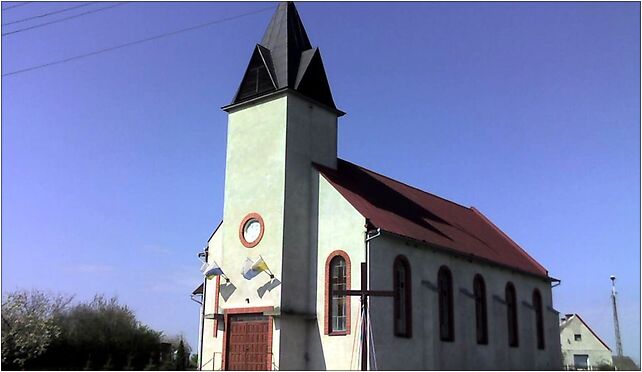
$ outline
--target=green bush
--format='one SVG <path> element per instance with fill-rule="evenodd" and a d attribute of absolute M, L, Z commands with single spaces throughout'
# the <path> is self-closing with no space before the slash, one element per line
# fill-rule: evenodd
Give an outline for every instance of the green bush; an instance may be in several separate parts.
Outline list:
<path fill-rule="evenodd" d="M 95 296 L 90 302 L 70 305 L 71 297 L 51 296 L 38 291 L 20 291 L 7 295 L 2 301 L 2 369 L 13 369 L 124 370 L 158 369 L 160 365 L 161 351 L 161 334 L 141 324 L 127 306 L 119 304 L 116 298 L 107 299 L 103 296 Z M 165 351 L 171 358 L 174 350 Z"/>

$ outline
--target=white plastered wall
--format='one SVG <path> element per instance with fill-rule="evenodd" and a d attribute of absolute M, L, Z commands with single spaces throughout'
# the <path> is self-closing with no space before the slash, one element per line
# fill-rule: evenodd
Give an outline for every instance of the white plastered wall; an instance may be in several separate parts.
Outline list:
<path fill-rule="evenodd" d="M 358 369 L 359 364 L 358 356 L 353 354 L 358 325 L 357 324 L 360 308 L 360 303 L 358 297 L 352 297 L 351 302 L 351 333 L 348 335 L 332 336 L 324 334 L 326 310 L 325 289 L 325 267 L 328 256 L 335 250 L 343 250 L 349 255 L 351 266 L 351 288 L 360 288 L 360 263 L 364 261 L 364 248 L 365 220 L 323 176 L 319 176 L 319 207 L 318 250 L 316 280 L 316 312 L 317 316 L 316 331 L 310 335 L 309 347 L 308 351 L 311 357 L 309 369 L 345 370 Z"/>
<path fill-rule="evenodd" d="M 203 323 L 202 338 L 203 342 L 202 359 L 202 370 L 219 370 L 221 367 L 222 357 L 221 353 L 222 347 L 222 331 L 218 331 L 215 338 L 214 333 L 215 319 L 205 319 Z M 221 256 L 222 250 L 222 229 L 224 224 L 221 224 L 214 234 L 213 234 L 208 243 L 208 264 L 214 260 L 218 262 Z M 216 279 L 211 279 L 206 281 L 205 296 L 205 314 L 214 314 L 217 312 L 215 307 L 216 295 Z"/>
<path fill-rule="evenodd" d="M 261 273 L 250 281 L 242 277 L 242 270 L 246 257 L 255 260 L 262 256 L 277 280 L 282 278 L 281 262 L 283 239 L 287 98 L 282 96 L 258 104 L 250 105 L 229 113 L 224 202 L 224 223 L 222 227 L 222 248 L 211 254 L 229 278 L 230 282 L 221 281 L 219 304 L 222 310 L 229 309 L 255 307 L 280 307 L 281 285 L 277 286 L 268 291 L 259 290 L 271 280 L 267 273 Z M 252 248 L 244 247 L 239 238 L 240 225 L 244 217 L 251 213 L 259 213 L 264 221 L 264 234 L 259 244 Z M 279 319 L 273 322 L 272 360 L 275 365 L 279 366 L 279 350 L 280 328 Z M 223 335 L 221 331 L 215 341 L 216 351 L 222 355 L 223 349 Z M 220 329 L 224 328 L 221 321 Z"/>
<path fill-rule="evenodd" d="M 308 335 L 314 331 L 316 272 L 318 181 L 319 176 L 311 162 L 336 167 L 336 114 L 294 94 L 285 92 L 232 110 L 229 115 L 224 206 L 224 224 L 221 228 L 221 247 L 209 255 L 222 267 L 230 280 L 229 284 L 222 283 L 219 304 L 220 309 L 230 309 L 267 306 L 275 308 L 272 349 L 274 369 L 304 369 L 309 364 Z M 238 238 L 241 221 L 250 213 L 259 213 L 264 220 L 264 234 L 259 244 L 252 248 L 245 248 Z M 241 269 L 247 256 L 254 260 L 262 256 L 275 277 L 277 285 L 264 290 L 271 280 L 264 272 L 252 280 L 243 279 Z M 206 353 L 223 353 L 223 337 L 221 321 L 218 339 L 204 334 Z M 210 284 L 208 294 L 213 293 L 214 286 Z M 287 354 L 281 354 L 280 349 L 287 350 Z"/>
<path fill-rule="evenodd" d="M 282 349 L 288 351 L 281 354 L 280 369 L 309 369 L 312 356 L 315 352 L 309 342 L 313 342 L 315 331 L 314 323 L 317 286 L 316 279 L 313 275 L 317 270 L 317 242 L 319 193 L 318 188 L 318 173 L 312 165 L 312 161 L 330 167 L 336 167 L 337 125 L 337 118 L 336 114 L 292 93 L 287 96 L 287 127 L 283 253 L 283 274 L 281 310 L 280 320 L 282 337 L 280 341 Z"/>
<path fill-rule="evenodd" d="M 595 367 L 602 364 L 613 365 L 612 352 L 600 342 L 582 321 L 578 317 L 574 315 L 562 325 L 560 332 L 560 339 L 563 358 L 563 362 L 565 366 L 574 366 L 574 355 L 588 355 L 588 361 L 590 366 Z M 575 341 L 575 334 L 580 334 L 581 340 Z"/>
<path fill-rule="evenodd" d="M 371 303 L 371 314 L 379 369 L 447 369 L 561 369 L 561 360 L 559 340 L 558 315 L 552 308 L 550 284 L 544 280 L 505 269 L 464 259 L 385 233 L 380 237 L 372 241 L 370 251 L 370 289 L 392 290 L 394 260 L 399 253 L 405 255 L 411 265 L 413 336 L 409 339 L 394 336 L 393 323 L 393 300 L 389 298 L 372 298 Z M 455 342 L 442 342 L 439 337 L 437 285 L 437 274 L 441 265 L 447 265 L 452 274 L 454 296 Z M 489 340 L 487 345 L 476 344 L 474 301 L 471 297 L 474 276 L 478 273 L 482 275 L 486 285 Z M 503 301 L 507 281 L 512 281 L 516 289 L 518 305 L 519 346 L 515 348 L 508 347 L 506 307 Z M 536 345 L 535 332 L 535 313 L 531 305 L 534 288 L 539 288 L 544 306 L 545 338 L 545 350 L 539 350 Z"/>

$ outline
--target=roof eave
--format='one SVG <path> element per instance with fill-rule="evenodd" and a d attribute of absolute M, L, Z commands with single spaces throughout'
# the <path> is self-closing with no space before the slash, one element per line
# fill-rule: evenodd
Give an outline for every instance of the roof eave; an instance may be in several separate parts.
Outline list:
<path fill-rule="evenodd" d="M 519 251 L 532 263 L 539 268 L 547 273 L 548 277 L 548 270 L 536 260 L 518 244 L 511 238 L 502 230 L 497 226 L 487 217 L 480 211 L 474 207 L 470 207 L 470 210 L 478 216 L 483 220 L 492 228 L 498 233 L 510 244 Z"/>
<path fill-rule="evenodd" d="M 577 317 L 587 328 L 609 351 L 612 351 L 610 347 L 595 333 L 592 329 L 583 319 L 578 313 L 572 314 Z"/>
<path fill-rule="evenodd" d="M 203 293 L 203 289 L 204 285 L 202 282 L 197 288 L 192 291 L 192 295 L 202 295 Z"/>
<path fill-rule="evenodd" d="M 382 229 L 381 232 L 394 237 L 409 240 L 420 244 L 458 257 L 480 262 L 505 269 L 513 271 L 529 276 L 535 277 L 539 279 L 543 279 L 549 282 L 552 282 L 558 280 L 547 275 L 543 275 L 528 271 L 512 266 L 488 259 L 472 254 L 466 254 L 450 248 L 422 240 L 399 234 Z"/>
<path fill-rule="evenodd" d="M 234 103 L 221 107 L 222 110 L 229 113 L 237 110 L 247 105 L 256 104 L 290 93 L 311 102 L 324 109 L 335 114 L 339 117 L 344 116 L 346 113 L 338 109 L 331 107 L 300 93 L 293 89 L 288 87 L 284 87 L 268 93 L 236 103 Z"/>
<path fill-rule="evenodd" d="M 218 224 L 214 230 L 211 234 L 207 241 L 209 243 L 220 227 L 222 225 L 223 221 L 222 219 Z"/>

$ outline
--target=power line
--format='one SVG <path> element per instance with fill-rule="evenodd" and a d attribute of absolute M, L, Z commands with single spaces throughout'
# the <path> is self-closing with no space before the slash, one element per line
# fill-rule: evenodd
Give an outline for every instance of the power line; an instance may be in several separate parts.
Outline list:
<path fill-rule="evenodd" d="M 83 58 L 100 54 L 130 46 L 143 43 L 154 40 L 205 27 L 212 25 L 229 21 L 256 14 L 274 9 L 272 6 L 254 11 L 212 21 L 189 27 L 169 32 L 122 44 L 106 48 L 83 54 L 47 63 L 26 68 L 3 74 L 2 77 L 18 74 L 50 66 L 64 63 Z"/>
<path fill-rule="evenodd" d="M 20 2 L 19 4 L 11 6 L 9 6 L 2 8 L 2 11 L 8 10 L 14 8 L 16 8 L 22 6 L 27 5 L 33 2 Z"/>
<path fill-rule="evenodd" d="M 31 26 L 16 30 L 0 34 L 1 36 L 5 36 L 25 31 L 46 26 L 52 24 L 62 22 L 71 19 L 76 18 L 93 13 L 128 4 L 128 2 L 122 2 L 113 5 L 92 10 L 77 14 L 69 17 L 63 18 L 56 20 Z"/>
<path fill-rule="evenodd" d="M 88 3 L 74 6 L 62 9 L 55 11 L 29 17 L 10 22 L 4 23 L 2 23 L 2 26 L 5 26 L 17 23 L 28 21 L 33 19 L 45 17 L 51 15 L 57 14 L 71 10 L 95 4 L 95 3 L 91 2 L 93 3 Z"/>

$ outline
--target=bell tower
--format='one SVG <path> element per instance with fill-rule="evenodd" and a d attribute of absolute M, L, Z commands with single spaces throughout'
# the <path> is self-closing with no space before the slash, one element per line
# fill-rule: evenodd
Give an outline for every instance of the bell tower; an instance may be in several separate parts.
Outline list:
<path fill-rule="evenodd" d="M 239 104 L 279 91 L 288 89 L 301 95 L 334 112 L 339 116 L 344 115 L 335 106 L 318 47 L 313 48 L 293 2 L 282 2 L 273 16 L 260 44 L 256 44 L 247 68 L 232 104 L 223 108 L 227 111 Z"/>
<path fill-rule="evenodd" d="M 315 327 L 316 291 L 318 174 L 312 165 L 316 163 L 332 168 L 337 166 L 337 119 L 345 113 L 336 109 L 319 49 L 312 46 L 293 2 L 282 2 L 276 10 L 260 43 L 254 47 L 247 67 L 231 104 L 222 108 L 229 113 L 225 179 L 224 216 L 221 253 L 212 252 L 235 288 L 226 299 L 221 299 L 221 307 L 228 309 L 273 308 L 274 325 L 271 349 L 276 365 L 283 369 L 305 369 L 306 340 L 311 329 Z M 254 260 L 262 257 L 274 276 L 271 283 L 266 273 L 249 280 L 244 278 L 240 272 L 246 258 Z"/>

